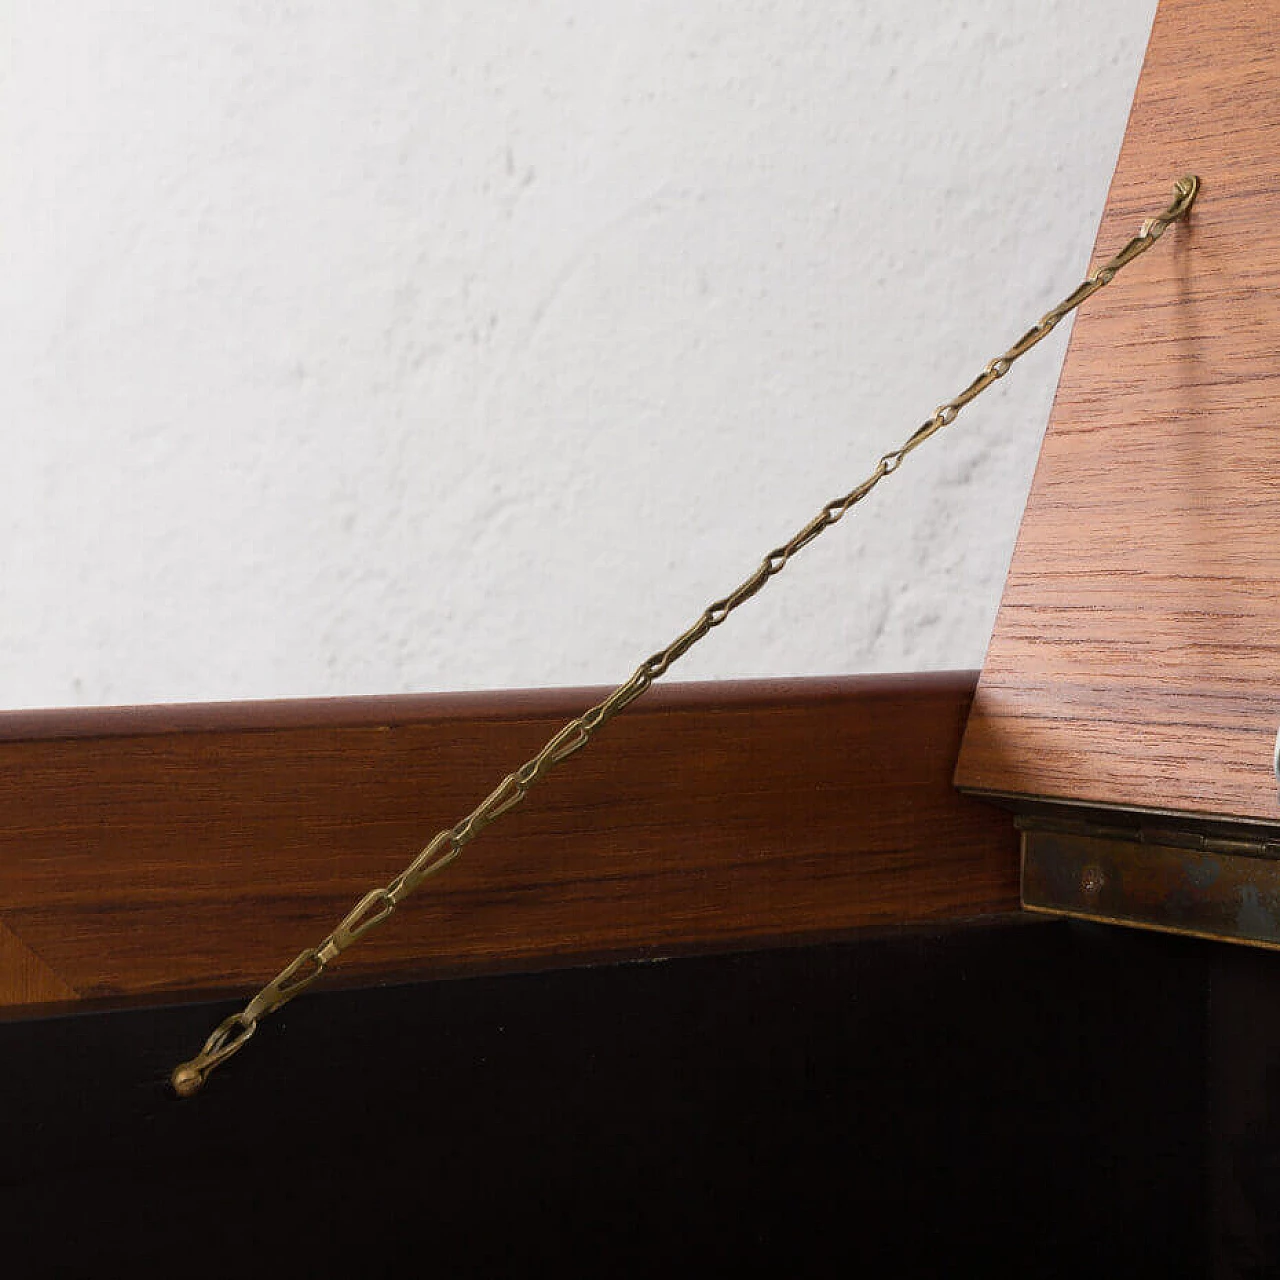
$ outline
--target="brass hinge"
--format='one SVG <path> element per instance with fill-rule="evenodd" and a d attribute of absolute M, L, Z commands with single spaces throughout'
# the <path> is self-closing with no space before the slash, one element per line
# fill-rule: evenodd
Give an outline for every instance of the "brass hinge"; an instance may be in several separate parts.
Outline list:
<path fill-rule="evenodd" d="M 1252 828 L 1136 814 L 1080 818 L 1033 811 L 1016 819 L 1022 834 L 1022 902 L 1029 910 L 1280 949 L 1280 830 L 1268 827 Z"/>
<path fill-rule="evenodd" d="M 1242 856 L 1280 858 L 1280 831 L 1269 827 L 1247 827 L 1218 822 L 1206 827 L 1190 824 L 1204 820 L 1188 819 L 1180 825 L 1167 818 L 1152 821 L 1149 815 L 1132 814 L 1133 821 L 1110 821 L 1100 818 L 1079 818 L 1053 813 L 1029 813 L 1018 814 L 1014 823 L 1020 831 L 1050 831 L 1096 838 L 1170 847 L 1208 853 L 1231 854 Z"/>

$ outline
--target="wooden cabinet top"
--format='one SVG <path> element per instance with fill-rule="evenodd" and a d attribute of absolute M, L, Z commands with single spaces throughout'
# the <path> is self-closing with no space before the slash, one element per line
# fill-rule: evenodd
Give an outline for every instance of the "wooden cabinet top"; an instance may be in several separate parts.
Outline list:
<path fill-rule="evenodd" d="M 1144 215 L 1161 208 L 1179 174 L 1198 173 L 1203 185 L 1192 215 L 1081 311 L 1074 331 L 957 770 L 957 784 L 977 791 L 1280 823 L 1273 755 L 1280 718 L 1280 0 L 1165 0 L 1160 6 L 1095 251 L 1099 263 L 1129 238 Z"/>

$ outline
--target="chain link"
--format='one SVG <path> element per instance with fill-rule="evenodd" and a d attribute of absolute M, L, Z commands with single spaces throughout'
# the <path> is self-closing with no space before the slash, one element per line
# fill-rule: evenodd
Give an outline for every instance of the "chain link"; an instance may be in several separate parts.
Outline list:
<path fill-rule="evenodd" d="M 535 756 L 506 777 L 467 817 L 437 835 L 389 885 L 368 892 L 320 944 L 303 951 L 254 997 L 243 1010 L 220 1023 L 196 1057 L 174 1069 L 170 1081 L 180 1097 L 197 1093 L 208 1073 L 247 1044 L 261 1020 L 314 984 L 341 953 L 393 914 L 399 904 L 425 880 L 443 870 L 493 821 L 519 804 L 545 774 L 588 744 L 597 731 L 637 699 L 691 648 L 783 570 L 792 557 L 848 513 L 886 477 L 893 474 L 916 448 L 953 421 L 964 407 L 1010 370 L 1014 362 L 1044 339 L 1062 319 L 1108 283 L 1127 264 L 1152 245 L 1171 223 L 1185 216 L 1196 198 L 1200 179 L 1188 175 L 1175 184 L 1175 199 L 1162 213 L 1145 221 L 1137 235 L 998 357 L 992 359 L 964 390 L 940 407 L 900 446 L 882 456 L 866 479 L 845 494 L 829 502 L 788 541 L 768 552 L 757 569 L 730 593 L 708 606 L 694 623 L 665 648 L 648 657 L 616 691 L 559 730 Z"/>

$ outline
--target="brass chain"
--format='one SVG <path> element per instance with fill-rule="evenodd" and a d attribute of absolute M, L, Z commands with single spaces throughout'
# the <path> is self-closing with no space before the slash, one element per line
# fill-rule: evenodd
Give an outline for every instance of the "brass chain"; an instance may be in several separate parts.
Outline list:
<path fill-rule="evenodd" d="M 423 881 L 446 868 L 481 831 L 520 802 L 550 770 L 587 745 L 598 730 L 640 696 L 686 652 L 779 573 L 793 556 L 841 519 L 883 479 L 895 472 L 910 453 L 957 417 L 961 409 L 1008 372 L 1014 362 L 1047 336 L 1063 318 L 1112 280 L 1118 271 L 1152 245 L 1170 224 L 1186 215 L 1196 198 L 1200 179 L 1189 175 L 1177 181 L 1173 203 L 1160 214 L 1145 221 L 1138 234 L 1003 353 L 990 361 L 964 390 L 937 409 L 901 446 L 883 455 L 867 478 L 847 493 L 831 501 L 788 541 L 769 552 L 755 571 L 730 593 L 711 604 L 685 632 L 645 661 L 612 694 L 558 731 L 538 754 L 504 778 L 487 798 L 453 827 L 440 831 L 389 884 L 369 891 L 322 942 L 303 951 L 240 1010 L 219 1024 L 196 1057 L 174 1069 L 170 1082 L 179 1096 L 196 1094 L 210 1072 L 245 1046 L 262 1020 L 309 987 L 340 954 L 389 916 Z"/>

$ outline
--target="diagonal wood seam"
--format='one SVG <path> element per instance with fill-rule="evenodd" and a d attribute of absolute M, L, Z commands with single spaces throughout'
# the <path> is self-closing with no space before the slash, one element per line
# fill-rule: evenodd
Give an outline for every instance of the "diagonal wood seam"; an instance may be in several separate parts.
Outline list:
<path fill-rule="evenodd" d="M 72 987 L 44 960 L 18 937 L 10 928 L 0 921 L 0 1007 L 76 999 L 79 993 Z"/>

